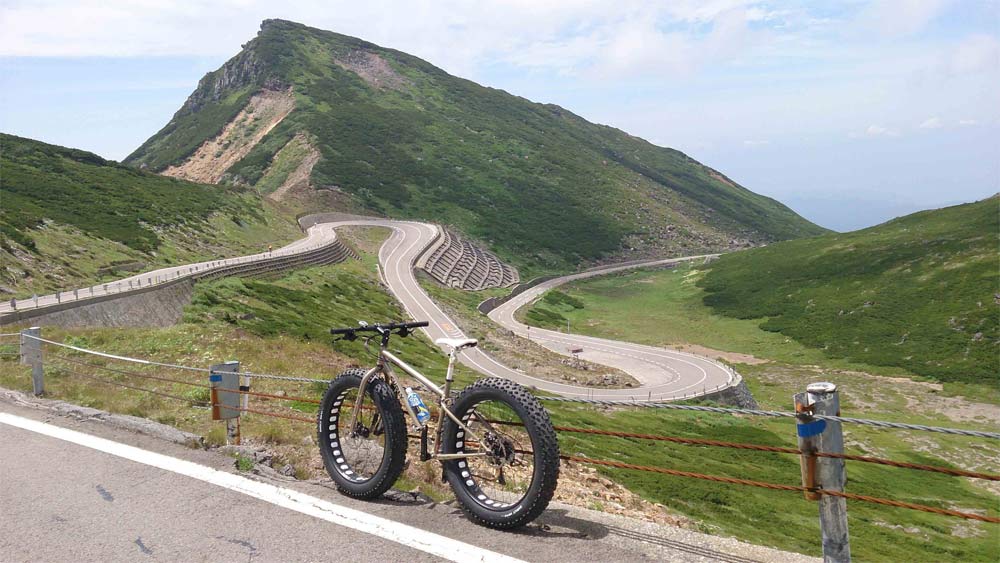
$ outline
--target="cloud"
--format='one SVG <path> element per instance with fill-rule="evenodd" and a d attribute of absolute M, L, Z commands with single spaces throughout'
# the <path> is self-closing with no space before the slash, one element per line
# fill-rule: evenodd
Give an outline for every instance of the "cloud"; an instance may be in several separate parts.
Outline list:
<path fill-rule="evenodd" d="M 922 122 L 919 126 L 919 128 L 924 129 L 937 129 L 943 127 L 943 121 L 938 117 L 931 117 Z"/>
<path fill-rule="evenodd" d="M 752 148 L 758 147 L 765 146 L 769 144 L 769 140 L 744 140 L 743 143 L 744 146 Z"/>
<path fill-rule="evenodd" d="M 551 71 L 561 75 L 588 74 L 602 79 L 657 74 L 686 74 L 702 65 L 744 54 L 747 45 L 760 35 L 749 30 L 745 11 L 753 0 L 686 0 L 655 4 L 640 0 L 503 0 L 416 2 L 381 0 L 359 3 L 347 0 L 309 0 L 277 4 L 267 0 L 195 0 L 173 3 L 160 0 L 36 0 L 1 5 L 0 18 L 5 33 L 0 36 L 0 56 L 55 57 L 105 56 L 230 56 L 255 34 L 261 19 L 282 18 L 355 36 L 415 54 L 454 73 L 474 76 L 480 67 L 498 62 Z M 778 16 L 755 12 L 755 18 Z"/>
<path fill-rule="evenodd" d="M 979 121 L 974 119 L 963 119 L 958 121 L 958 125 L 963 126 L 975 126 L 979 124 Z"/>
<path fill-rule="evenodd" d="M 871 124 L 862 133 L 852 133 L 849 137 L 856 138 L 861 138 L 866 137 L 870 138 L 887 137 L 898 137 L 900 134 L 898 130 L 875 124 Z"/>

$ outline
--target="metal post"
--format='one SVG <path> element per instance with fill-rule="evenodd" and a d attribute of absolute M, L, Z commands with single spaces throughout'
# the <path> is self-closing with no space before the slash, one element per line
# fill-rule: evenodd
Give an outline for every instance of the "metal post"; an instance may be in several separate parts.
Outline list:
<path fill-rule="evenodd" d="M 840 422 L 817 419 L 812 415 L 840 416 L 839 399 L 836 385 L 826 382 L 808 384 L 806 392 L 794 395 L 795 409 L 799 416 L 797 427 L 799 447 L 802 452 L 801 467 L 803 485 L 809 489 L 805 494 L 807 499 L 818 500 L 824 561 L 830 563 L 850 562 L 850 553 L 846 499 L 822 494 L 822 490 L 843 491 L 846 481 L 845 460 L 814 456 L 816 452 L 843 453 L 843 434 Z"/>
<path fill-rule="evenodd" d="M 239 368 L 241 364 L 237 361 L 230 361 L 210 366 L 210 376 L 212 415 L 212 420 L 226 420 L 227 428 L 227 445 L 240 445 L 240 433 L 239 418 L 244 407 L 241 397 L 246 396 L 233 391 L 239 389 L 240 385 Z"/>
<path fill-rule="evenodd" d="M 20 363 L 26 365 L 32 365 L 32 372 L 33 392 L 36 396 L 44 394 L 44 371 L 42 357 L 42 342 L 36 339 L 41 336 L 40 327 L 32 327 L 21 331 L 20 344 Z"/>

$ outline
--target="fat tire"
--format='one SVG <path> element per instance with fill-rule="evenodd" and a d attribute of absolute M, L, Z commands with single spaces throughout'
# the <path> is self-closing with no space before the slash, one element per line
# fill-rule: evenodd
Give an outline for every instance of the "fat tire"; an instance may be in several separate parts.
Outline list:
<path fill-rule="evenodd" d="M 466 486 L 457 459 L 443 462 L 444 474 L 466 515 L 476 524 L 495 529 L 514 529 L 525 525 L 537 518 L 546 508 L 555 493 L 560 467 L 560 454 L 557 438 L 548 413 L 538 400 L 524 387 L 512 381 L 501 378 L 486 378 L 477 381 L 464 389 L 454 402 L 452 412 L 460 419 L 472 407 L 485 400 L 497 400 L 507 403 L 521 418 L 532 441 L 534 452 L 534 475 L 526 493 L 517 505 L 499 510 L 488 509 L 473 498 Z M 456 453 L 458 425 L 446 417 L 443 431 L 444 453 Z"/>
<path fill-rule="evenodd" d="M 366 370 L 353 368 L 345 371 L 331 382 L 324 394 L 317 417 L 318 441 L 325 468 L 341 493 L 347 496 L 360 499 L 371 499 L 379 497 L 393 485 L 404 469 L 407 447 L 407 436 L 403 411 L 390 386 L 380 379 L 371 379 L 367 389 L 368 398 L 379 411 L 385 431 L 385 444 L 382 462 L 373 476 L 365 481 L 353 480 L 342 474 L 333 454 L 331 442 L 342 437 L 333 437 L 329 427 L 331 415 L 336 399 L 352 388 L 358 389 Z"/>

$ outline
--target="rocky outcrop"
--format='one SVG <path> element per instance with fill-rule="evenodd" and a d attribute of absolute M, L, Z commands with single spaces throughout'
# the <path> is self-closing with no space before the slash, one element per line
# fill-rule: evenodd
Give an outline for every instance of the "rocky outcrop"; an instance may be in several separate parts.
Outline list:
<path fill-rule="evenodd" d="M 197 112 L 208 102 L 218 102 L 232 92 L 249 86 L 260 87 L 272 90 L 286 90 L 289 86 L 273 76 L 267 64 L 262 62 L 253 48 L 247 48 L 228 61 L 219 69 L 205 75 L 199 82 L 198 86 L 177 113 L 180 115 Z"/>
<path fill-rule="evenodd" d="M 518 282 L 519 278 L 517 270 L 501 261 L 496 255 L 479 247 L 446 228 L 442 228 L 440 236 L 426 251 L 417 264 L 435 279 L 445 285 L 472 291 L 500 287 L 507 287 Z"/>
<path fill-rule="evenodd" d="M 335 58 L 334 62 L 338 65 L 357 74 L 361 79 L 374 88 L 381 89 L 385 88 L 400 91 L 410 84 L 409 80 L 400 75 L 385 59 L 374 53 L 368 51 L 356 50 L 343 57 Z"/>

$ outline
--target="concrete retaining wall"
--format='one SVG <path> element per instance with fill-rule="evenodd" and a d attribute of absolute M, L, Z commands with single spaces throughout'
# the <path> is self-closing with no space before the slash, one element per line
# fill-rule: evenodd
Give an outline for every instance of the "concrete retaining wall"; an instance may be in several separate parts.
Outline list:
<path fill-rule="evenodd" d="M 231 276 L 256 277 L 279 275 L 285 271 L 311 266 L 337 263 L 349 258 L 358 258 L 353 251 L 338 240 L 326 246 L 297 254 L 265 258 L 253 262 L 225 265 L 167 282 L 119 293 L 87 297 L 39 308 L 14 311 L 0 316 L 0 325 L 27 324 L 42 326 L 85 327 L 91 326 L 110 327 L 161 327 L 176 324 L 181 318 L 185 306 L 190 303 L 195 281 Z"/>
<path fill-rule="evenodd" d="M 481 302 L 477 307 L 480 312 L 485 315 L 490 313 L 494 309 L 504 303 L 523 292 L 543 282 L 559 277 L 561 275 L 550 275 L 535 278 L 527 282 L 516 285 L 508 295 L 497 297 L 492 297 Z"/>
<path fill-rule="evenodd" d="M 108 327 L 161 327 L 170 326 L 179 322 L 183 312 L 183 308 L 190 303 L 195 281 L 191 279 L 182 279 L 178 281 L 124 293 L 98 297 L 82 302 L 72 302 L 46 308 L 36 312 L 30 311 L 25 313 L 38 313 L 31 315 L 27 314 L 13 322 L 27 322 L 35 326 L 83 327 L 93 326 Z"/>
<path fill-rule="evenodd" d="M 697 397 L 697 400 L 703 400 L 715 402 L 720 404 L 739 408 L 758 409 L 759 406 L 747 386 L 745 381 L 741 379 L 737 385 L 723 389 L 722 390 Z"/>

